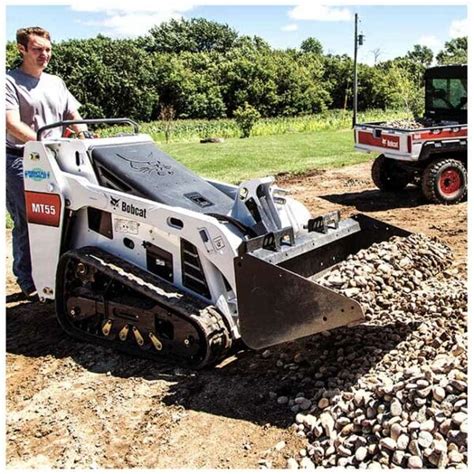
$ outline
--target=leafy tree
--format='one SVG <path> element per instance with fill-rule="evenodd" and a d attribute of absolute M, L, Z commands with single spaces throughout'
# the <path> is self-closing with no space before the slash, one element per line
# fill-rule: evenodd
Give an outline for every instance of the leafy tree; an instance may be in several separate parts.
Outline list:
<path fill-rule="evenodd" d="M 18 51 L 17 47 L 16 42 L 9 41 L 6 45 L 6 68 L 7 70 L 16 68 L 17 67 L 21 64 L 21 57 Z"/>
<path fill-rule="evenodd" d="M 352 100 L 353 63 L 353 61 L 349 56 L 344 54 L 345 55 L 327 55 L 322 57 L 323 61 L 325 85 L 324 86 L 330 96 L 330 101 L 328 105 L 331 108 L 339 108 L 346 109 L 350 100 Z"/>
<path fill-rule="evenodd" d="M 83 105 L 81 111 L 85 117 L 112 117 L 129 116 L 141 120 L 150 120 L 157 107 L 159 97 L 152 86 L 152 69 L 149 55 L 130 40 L 114 40 L 101 36 L 91 39 L 66 41 L 55 45 L 51 62 L 47 71 L 63 78 L 69 89 Z"/>
<path fill-rule="evenodd" d="M 443 50 L 438 53 L 436 57 L 437 62 L 441 65 L 452 64 L 467 64 L 467 49 L 468 45 L 467 36 L 459 37 L 446 42 L 445 42 Z"/>
<path fill-rule="evenodd" d="M 320 41 L 313 37 L 309 37 L 302 42 L 300 48 L 304 53 L 313 53 L 318 55 L 322 55 L 323 53 L 323 49 L 322 45 Z"/>
<path fill-rule="evenodd" d="M 153 54 L 153 69 L 155 73 L 153 80 L 156 90 L 163 104 L 171 105 L 175 108 L 177 116 L 181 118 L 206 118 L 211 119 L 225 116 L 226 108 L 219 80 L 218 57 L 210 53 L 191 53 L 186 52 L 178 54 Z"/>
<path fill-rule="evenodd" d="M 183 51 L 194 52 L 206 52 L 215 51 L 224 52 L 229 49 L 232 48 L 238 36 L 237 32 L 226 24 L 222 24 L 202 18 L 193 18 L 189 20 L 183 18 L 179 20 L 173 19 L 151 29 L 150 32 L 148 51 L 152 51 L 172 53 L 178 53 Z"/>
<path fill-rule="evenodd" d="M 409 51 L 406 56 L 408 59 L 420 64 L 426 67 L 430 66 L 433 61 L 434 55 L 432 50 L 426 46 L 421 45 L 417 44 L 413 46 L 413 50 Z"/>
<path fill-rule="evenodd" d="M 424 97 L 423 90 L 414 83 L 413 78 L 409 71 L 406 69 L 392 65 L 389 69 L 386 77 L 388 86 L 393 90 L 393 94 L 391 96 L 391 107 L 404 107 L 408 116 L 418 117 L 422 115 L 424 108 Z"/>
<path fill-rule="evenodd" d="M 230 50 L 222 59 L 219 67 L 221 74 L 220 79 L 222 86 L 224 100 L 227 107 L 227 115 L 232 116 L 235 110 L 246 102 L 252 105 L 264 116 L 272 115 L 278 100 L 275 81 L 275 66 L 272 62 L 272 54 L 257 49 L 252 45 L 247 44 L 241 47 Z"/>
<path fill-rule="evenodd" d="M 273 115 L 285 115 L 289 116 L 303 114 L 316 113 L 326 110 L 328 102 L 330 104 L 330 98 L 323 78 L 324 74 L 324 69 L 323 62 L 320 56 L 313 53 L 309 53 L 301 54 L 297 52 L 291 53 L 275 52 L 273 55 L 273 61 L 276 67 L 276 75 L 278 106 Z"/>
<path fill-rule="evenodd" d="M 257 51 L 269 53 L 272 49 L 268 42 L 260 37 L 255 35 L 253 37 L 246 35 L 244 35 L 237 38 L 233 44 L 233 48 L 242 48 L 253 49 Z"/>

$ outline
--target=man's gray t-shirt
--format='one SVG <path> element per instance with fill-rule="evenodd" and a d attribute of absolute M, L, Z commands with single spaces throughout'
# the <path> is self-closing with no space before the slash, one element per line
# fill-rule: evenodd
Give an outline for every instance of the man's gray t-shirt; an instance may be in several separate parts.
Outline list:
<path fill-rule="evenodd" d="M 75 98 L 68 90 L 64 82 L 61 78 L 43 72 L 39 78 L 34 77 L 25 73 L 18 68 L 7 72 L 6 77 L 6 111 L 19 110 L 21 120 L 36 131 L 42 126 L 67 119 L 70 113 L 77 111 L 81 104 Z M 20 148 L 25 144 L 6 132 L 6 147 L 15 148 Z M 43 138 L 55 138 L 62 136 L 62 128 L 58 127 L 44 132 Z"/>

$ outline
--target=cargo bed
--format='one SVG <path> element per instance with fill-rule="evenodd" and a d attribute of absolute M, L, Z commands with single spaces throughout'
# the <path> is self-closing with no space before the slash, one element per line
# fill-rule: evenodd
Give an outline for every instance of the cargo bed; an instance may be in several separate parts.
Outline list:
<path fill-rule="evenodd" d="M 369 123 L 355 124 L 354 131 L 355 147 L 357 151 L 375 152 L 382 154 L 386 157 L 400 160 L 411 161 L 416 161 L 419 159 L 424 146 L 442 147 L 448 145 L 452 146 L 458 144 L 464 147 L 467 140 L 467 124 L 440 125 L 436 126 L 416 129 L 406 129 L 387 126 L 384 122 L 373 122 Z"/>

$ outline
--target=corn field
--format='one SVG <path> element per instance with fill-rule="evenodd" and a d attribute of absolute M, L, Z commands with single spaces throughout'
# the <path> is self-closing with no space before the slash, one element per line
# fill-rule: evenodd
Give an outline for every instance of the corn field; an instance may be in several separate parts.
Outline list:
<path fill-rule="evenodd" d="M 168 130 L 170 143 L 193 141 L 211 137 L 234 138 L 240 137 L 241 132 L 234 119 L 220 119 L 216 120 L 177 120 L 172 122 L 170 129 L 167 121 L 156 121 L 145 123 L 140 123 L 140 131 L 150 135 L 157 143 L 165 143 L 167 126 Z M 252 136 L 266 136 L 305 132 L 314 132 L 323 130 L 346 129 L 351 127 L 352 121 L 352 111 L 336 110 L 331 110 L 320 114 L 295 117 L 261 118 L 252 129 Z M 359 113 L 358 122 L 394 120 L 406 117 L 406 110 L 371 110 Z M 128 127 L 119 126 L 99 129 L 97 132 L 99 136 L 108 136 L 128 132 Z"/>

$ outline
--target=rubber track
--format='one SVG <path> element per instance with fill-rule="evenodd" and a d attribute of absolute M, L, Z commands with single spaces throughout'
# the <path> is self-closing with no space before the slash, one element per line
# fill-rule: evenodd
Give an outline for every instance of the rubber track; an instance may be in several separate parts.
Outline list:
<path fill-rule="evenodd" d="M 58 320 L 65 331 L 72 336 L 90 342 L 108 346 L 138 356 L 160 361 L 171 361 L 198 368 L 214 364 L 221 360 L 230 349 L 232 342 L 228 329 L 221 314 L 214 306 L 210 306 L 201 300 L 181 291 L 171 284 L 124 260 L 96 247 L 85 247 L 78 250 L 72 250 L 65 253 L 61 258 L 58 270 L 58 281 L 56 290 L 56 309 Z M 93 267 L 107 276 L 115 279 L 151 299 L 177 317 L 184 319 L 197 328 L 201 336 L 201 348 L 200 353 L 205 355 L 196 361 L 170 354 L 166 356 L 158 352 L 144 351 L 134 345 L 103 338 L 92 334 L 88 334 L 74 327 L 70 322 L 70 317 L 62 310 L 66 306 L 67 294 L 65 300 L 63 292 L 64 283 L 59 281 L 65 276 L 65 267 L 71 258 L 81 261 L 87 265 Z"/>

